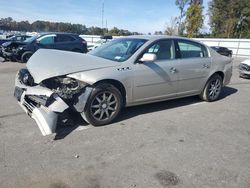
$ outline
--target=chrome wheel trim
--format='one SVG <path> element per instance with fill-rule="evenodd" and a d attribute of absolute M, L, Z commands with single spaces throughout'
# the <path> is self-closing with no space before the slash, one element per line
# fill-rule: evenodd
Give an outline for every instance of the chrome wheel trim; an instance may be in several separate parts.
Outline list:
<path fill-rule="evenodd" d="M 215 99 L 218 97 L 221 91 L 221 87 L 222 88 L 220 79 L 216 78 L 218 79 L 213 80 L 210 84 L 208 92 L 210 99 L 214 100 Z"/>
<path fill-rule="evenodd" d="M 96 95 L 94 99 L 92 101 L 90 108 L 91 114 L 93 118 L 99 121 L 104 121 L 108 120 L 113 117 L 113 116 L 117 110 L 118 105 L 118 101 L 116 96 L 112 93 L 108 91 L 104 91 L 106 92 L 102 92 Z"/>

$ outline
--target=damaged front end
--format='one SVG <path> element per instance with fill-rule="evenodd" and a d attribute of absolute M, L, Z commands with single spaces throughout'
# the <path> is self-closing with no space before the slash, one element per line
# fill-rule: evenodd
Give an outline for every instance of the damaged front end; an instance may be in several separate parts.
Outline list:
<path fill-rule="evenodd" d="M 84 111 L 85 106 L 89 96 L 92 91 L 92 87 L 85 83 L 66 76 L 61 76 L 47 79 L 38 84 L 34 83 L 33 78 L 27 69 L 21 69 L 18 73 L 16 77 L 15 84 L 15 88 L 14 95 L 20 105 L 29 116 L 33 118 L 36 122 L 40 130 L 44 136 L 54 133 L 56 129 L 58 117 L 63 112 L 70 107 L 80 113 Z"/>
<path fill-rule="evenodd" d="M 23 54 L 23 49 L 26 43 L 22 42 L 16 42 L 10 41 L 12 42 L 7 42 L 3 44 L 2 43 L 1 50 L 1 56 L 7 60 L 16 61 L 20 60 L 21 56 L 22 52 Z"/>

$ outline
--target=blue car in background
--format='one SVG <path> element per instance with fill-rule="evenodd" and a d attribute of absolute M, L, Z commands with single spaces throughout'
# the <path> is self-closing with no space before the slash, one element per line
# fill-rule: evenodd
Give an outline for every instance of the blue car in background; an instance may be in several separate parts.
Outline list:
<path fill-rule="evenodd" d="M 66 33 L 45 33 L 37 35 L 36 35 L 22 42 L 7 42 L 1 45 L 2 56 L 6 59 L 13 61 L 18 61 L 24 63 L 26 63 L 31 56 L 39 49 L 53 49 L 83 53 L 87 53 L 87 42 L 76 34 Z"/>

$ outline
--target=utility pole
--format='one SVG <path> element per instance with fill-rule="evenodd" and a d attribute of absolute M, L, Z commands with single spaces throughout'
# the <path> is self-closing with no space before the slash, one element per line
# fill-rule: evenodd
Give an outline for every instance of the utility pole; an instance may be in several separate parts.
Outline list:
<path fill-rule="evenodd" d="M 102 4 L 102 30 L 104 27 L 104 1 Z"/>

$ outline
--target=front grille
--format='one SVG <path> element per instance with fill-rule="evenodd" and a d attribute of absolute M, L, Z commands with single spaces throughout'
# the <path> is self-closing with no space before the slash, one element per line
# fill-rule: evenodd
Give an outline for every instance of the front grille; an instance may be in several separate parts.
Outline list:
<path fill-rule="evenodd" d="M 243 71 L 250 71 L 250 66 L 246 64 L 240 64 L 239 69 Z"/>
<path fill-rule="evenodd" d="M 36 106 L 31 103 L 28 103 L 28 102 L 24 100 L 23 103 L 23 104 L 27 110 L 29 115 L 31 115 L 35 107 Z"/>
<path fill-rule="evenodd" d="M 40 96 L 32 95 L 28 95 L 27 98 L 28 98 L 34 102 L 40 105 L 41 105 L 45 106 L 48 99 L 48 97 L 46 96 Z"/>

